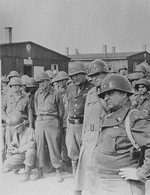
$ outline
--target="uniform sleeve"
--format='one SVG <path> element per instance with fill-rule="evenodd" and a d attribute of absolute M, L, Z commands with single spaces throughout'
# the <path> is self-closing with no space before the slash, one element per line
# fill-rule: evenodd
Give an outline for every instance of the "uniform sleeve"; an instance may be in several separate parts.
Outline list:
<path fill-rule="evenodd" d="M 62 120 L 63 120 L 64 112 L 64 108 L 63 99 L 60 93 L 58 93 L 56 97 L 57 101 L 57 106 L 59 114 L 58 115 L 61 119 Z"/>
<path fill-rule="evenodd" d="M 137 116 L 136 114 L 133 118 L 132 116 L 132 125 L 131 129 L 133 136 L 135 140 L 139 146 L 144 148 L 145 152 L 144 153 L 144 162 L 142 166 L 138 168 L 137 174 L 140 181 L 145 181 L 148 174 L 149 175 L 150 173 L 150 121 L 146 118 L 139 117 L 140 115 L 140 111 Z M 133 119 L 134 117 L 134 121 L 133 123 Z"/>

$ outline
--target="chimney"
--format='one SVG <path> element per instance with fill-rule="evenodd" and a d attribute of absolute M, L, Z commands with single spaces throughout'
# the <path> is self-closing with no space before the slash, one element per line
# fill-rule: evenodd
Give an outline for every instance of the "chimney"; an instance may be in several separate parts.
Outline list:
<path fill-rule="evenodd" d="M 75 49 L 75 54 L 79 54 L 79 53 L 78 49 Z"/>
<path fill-rule="evenodd" d="M 115 53 L 115 47 L 112 47 L 112 53 Z"/>
<path fill-rule="evenodd" d="M 67 56 L 69 55 L 69 47 L 66 47 L 65 50 L 66 57 Z"/>
<path fill-rule="evenodd" d="M 107 54 L 107 45 L 103 45 L 103 53 L 106 54 Z"/>
<path fill-rule="evenodd" d="M 6 43 L 12 43 L 12 27 L 5 27 L 5 37 Z"/>
<path fill-rule="evenodd" d="M 145 43 L 143 46 L 143 51 L 147 51 L 146 50 L 147 45 Z"/>

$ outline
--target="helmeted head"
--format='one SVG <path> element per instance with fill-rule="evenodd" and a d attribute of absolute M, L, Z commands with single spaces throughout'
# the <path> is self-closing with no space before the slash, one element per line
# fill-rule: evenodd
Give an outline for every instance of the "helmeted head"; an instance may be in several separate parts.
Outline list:
<path fill-rule="evenodd" d="M 55 78 L 55 81 L 59 83 L 59 87 L 62 88 L 66 88 L 67 84 L 67 82 L 69 79 L 69 78 L 68 74 L 64 71 L 60 71 Z"/>
<path fill-rule="evenodd" d="M 128 70 L 126 66 L 125 65 L 121 65 L 118 70 L 118 73 L 122 75 L 126 75 L 127 74 L 127 70 Z"/>
<path fill-rule="evenodd" d="M 109 72 L 108 69 L 107 64 L 103 61 L 99 59 L 97 59 L 93 61 L 89 64 L 88 69 L 88 76 L 91 76 L 98 73 L 108 73 Z"/>
<path fill-rule="evenodd" d="M 55 75 L 54 74 L 52 70 L 46 70 L 45 72 L 48 74 L 50 79 L 53 79 Z"/>
<path fill-rule="evenodd" d="M 133 94 L 131 85 L 129 81 L 123 76 L 119 74 L 111 74 L 104 78 L 104 79 L 101 84 L 101 91 L 99 95 L 100 98 L 104 98 L 106 92 L 113 91 L 115 90 L 127 93 L 128 97 L 129 96 Z"/>
<path fill-rule="evenodd" d="M 134 71 L 136 73 L 137 73 L 141 74 L 142 78 L 145 78 L 147 73 L 147 71 L 145 67 L 145 66 L 138 64 L 140 65 L 137 65 Z"/>
<path fill-rule="evenodd" d="M 43 90 L 44 90 L 48 87 L 50 78 L 49 79 L 49 75 L 45 72 L 40 72 L 38 76 L 36 78 L 37 83 L 39 84 L 39 88 Z"/>
<path fill-rule="evenodd" d="M 29 76 L 28 75 L 25 75 L 21 76 L 22 85 L 26 85 L 27 80 L 28 82 Z"/>
<path fill-rule="evenodd" d="M 31 77 L 27 80 L 26 85 L 26 87 L 30 88 L 31 87 L 37 87 L 37 83 L 35 79 L 32 77 Z"/>
<path fill-rule="evenodd" d="M 9 81 L 9 80 L 6 76 L 2 76 L 1 82 L 4 83 L 8 83 Z"/>
<path fill-rule="evenodd" d="M 19 73 L 18 72 L 13 70 L 13 71 L 10 72 L 7 77 L 9 80 L 14 77 L 19 77 Z"/>
<path fill-rule="evenodd" d="M 144 91 L 145 93 L 150 90 L 150 81 L 149 81 L 146 79 L 142 79 L 138 80 L 135 84 L 135 89 L 142 93 L 142 95 Z M 144 89 L 145 88 L 147 89 Z"/>
<path fill-rule="evenodd" d="M 13 89 L 11 90 L 15 93 L 17 93 L 21 90 L 22 84 L 21 79 L 17 77 L 15 77 L 11 79 L 9 83 L 9 86 Z"/>
<path fill-rule="evenodd" d="M 100 86 L 101 82 L 104 78 L 108 72 L 108 68 L 106 63 L 103 61 L 99 59 L 97 59 L 93 61 L 89 64 L 88 69 L 88 76 L 93 80 L 91 81 L 95 86 L 99 87 L 97 86 Z"/>
<path fill-rule="evenodd" d="M 82 62 L 78 61 L 74 62 L 69 64 L 69 76 L 73 76 L 80 73 L 87 74 L 87 71 L 85 66 Z"/>

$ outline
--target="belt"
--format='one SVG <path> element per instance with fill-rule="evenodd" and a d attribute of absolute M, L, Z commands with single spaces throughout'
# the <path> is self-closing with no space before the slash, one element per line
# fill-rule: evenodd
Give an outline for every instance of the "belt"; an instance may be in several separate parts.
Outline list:
<path fill-rule="evenodd" d="M 68 122 L 71 124 L 77 124 L 75 125 L 79 124 L 83 124 L 83 117 L 76 118 L 70 117 L 68 117 Z"/>
<path fill-rule="evenodd" d="M 37 121 L 46 120 L 57 118 L 57 116 L 53 115 L 48 115 L 40 114 L 42 115 L 37 115 L 36 119 Z"/>

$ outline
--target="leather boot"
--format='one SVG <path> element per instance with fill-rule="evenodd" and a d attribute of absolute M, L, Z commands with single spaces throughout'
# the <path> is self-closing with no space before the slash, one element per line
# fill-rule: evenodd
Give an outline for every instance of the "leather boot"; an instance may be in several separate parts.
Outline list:
<path fill-rule="evenodd" d="M 25 172 L 23 177 L 20 181 L 20 183 L 24 183 L 30 180 L 31 168 L 32 167 L 26 166 L 25 168 Z"/>
<path fill-rule="evenodd" d="M 36 174 L 34 174 L 31 180 L 33 181 L 43 178 L 43 173 L 42 168 L 38 168 L 38 170 Z"/>
<path fill-rule="evenodd" d="M 61 168 L 57 168 L 59 169 L 56 169 L 56 172 L 57 182 L 62 182 L 63 180 L 61 172 Z"/>

